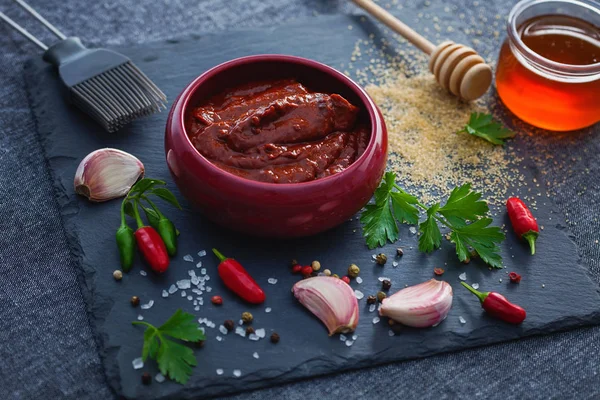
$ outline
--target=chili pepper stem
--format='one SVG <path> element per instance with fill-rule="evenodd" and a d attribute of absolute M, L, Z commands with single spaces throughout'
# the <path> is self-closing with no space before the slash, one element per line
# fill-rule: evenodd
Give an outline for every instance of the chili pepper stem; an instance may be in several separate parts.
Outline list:
<path fill-rule="evenodd" d="M 158 214 L 159 218 L 164 218 L 164 216 L 157 207 L 147 196 L 143 195 L 142 194 L 142 198 L 151 206 L 154 211 Z"/>
<path fill-rule="evenodd" d="M 465 287 L 472 293 L 478 297 L 481 303 L 482 302 L 483 303 L 487 296 L 487 293 L 483 293 L 478 291 L 469 285 L 465 282 L 461 282 L 461 284 Z"/>
<path fill-rule="evenodd" d="M 535 255 L 535 245 L 538 234 L 538 233 L 532 230 L 522 235 L 522 238 L 526 240 L 529 244 L 531 251 L 531 255 Z"/>
<path fill-rule="evenodd" d="M 226 260 L 228 258 L 226 257 L 220 253 L 217 249 L 213 248 L 212 250 L 213 252 L 218 258 L 221 262 Z"/>
<path fill-rule="evenodd" d="M 125 206 L 128 201 L 128 197 L 127 197 L 122 201 L 121 208 L 121 227 L 125 227 L 127 225 L 126 222 Z"/>
<path fill-rule="evenodd" d="M 138 227 L 138 229 L 143 227 L 145 226 L 139 214 L 138 205 L 138 201 L 139 200 L 135 199 L 133 205 L 133 211 L 135 220 Z"/>

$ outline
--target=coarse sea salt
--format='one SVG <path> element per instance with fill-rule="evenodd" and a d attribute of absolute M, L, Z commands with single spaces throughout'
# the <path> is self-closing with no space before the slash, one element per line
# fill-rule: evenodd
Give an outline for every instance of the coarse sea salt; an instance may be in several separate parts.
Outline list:
<path fill-rule="evenodd" d="M 235 333 L 243 337 L 247 336 L 246 335 L 246 333 L 245 329 L 239 326 L 235 328 Z"/>
<path fill-rule="evenodd" d="M 369 312 L 374 312 L 376 308 L 376 305 L 375 304 L 371 304 L 369 307 Z"/>
<path fill-rule="evenodd" d="M 194 261 L 193 258 L 190 254 L 188 254 L 183 257 L 183 260 L 188 262 L 192 262 Z"/>
<path fill-rule="evenodd" d="M 410 226 L 409 231 L 412 235 L 414 235 L 418 232 L 417 231 L 415 227 L 411 227 Z"/>
<path fill-rule="evenodd" d="M 398 267 L 399 263 L 397 261 L 393 261 L 392 264 L 393 267 Z"/>
<path fill-rule="evenodd" d="M 169 288 L 168 290 L 169 294 L 173 294 L 178 290 L 176 286 L 173 283 Z"/>
<path fill-rule="evenodd" d="M 207 293 L 210 293 L 212 290 L 213 289 L 209 286 L 208 285 L 205 289 Z"/>
<path fill-rule="evenodd" d="M 206 272 L 206 268 L 202 268 L 200 272 L 202 275 L 205 275 L 207 271 Z"/>
<path fill-rule="evenodd" d="M 266 336 L 266 332 L 264 328 L 258 328 L 260 329 L 256 329 L 255 333 L 258 337 L 262 339 L 263 338 Z"/>
<path fill-rule="evenodd" d="M 191 284 L 195 286 L 200 282 L 200 280 L 198 276 L 195 275 L 191 277 Z"/>
<path fill-rule="evenodd" d="M 356 335 L 355 333 L 352 337 L 352 341 L 353 339 L 355 341 L 358 337 L 357 333 Z"/>
<path fill-rule="evenodd" d="M 255 341 L 257 341 L 261 338 L 255 333 L 251 333 L 248 337 L 249 339 Z"/>
<path fill-rule="evenodd" d="M 223 334 L 225 335 L 229 333 L 228 332 L 227 328 L 222 325 L 219 326 L 219 331 Z"/>
<path fill-rule="evenodd" d="M 459 278 L 461 281 L 465 281 L 467 279 L 466 272 L 461 273 L 459 276 Z"/>
<path fill-rule="evenodd" d="M 150 309 L 153 306 L 154 302 L 153 300 L 149 300 L 148 303 L 144 304 L 141 305 L 140 308 L 146 310 L 146 309 Z"/>
<path fill-rule="evenodd" d="M 275 278 L 268 278 L 267 282 L 270 284 L 275 285 L 277 283 L 277 279 Z"/>
<path fill-rule="evenodd" d="M 202 261 L 200 261 L 196 264 L 196 268 L 200 269 L 202 266 Z"/>
<path fill-rule="evenodd" d="M 391 282 L 391 279 L 387 277 L 379 277 L 378 280 L 379 282 L 383 282 L 385 280 L 390 280 Z"/>
<path fill-rule="evenodd" d="M 391 338 L 391 336 L 395 336 L 395 332 L 394 331 L 390 329 L 388 332 L 388 334 Z"/>
<path fill-rule="evenodd" d="M 461 316 L 459 316 L 459 320 L 461 324 L 465 324 L 466 322 L 466 320 Z"/>
<path fill-rule="evenodd" d="M 197 273 L 193 270 L 188 270 L 188 275 L 191 277 L 195 276 L 196 274 Z"/>
<path fill-rule="evenodd" d="M 223 375 L 224 371 L 223 369 L 219 368 L 220 369 L 216 369 L 216 374 L 219 375 Z"/>
<path fill-rule="evenodd" d="M 192 295 L 188 295 L 187 298 L 188 301 L 190 301 L 194 298 L 193 297 Z"/>
<path fill-rule="evenodd" d="M 355 279 L 358 284 L 361 284 L 363 281 L 364 280 L 360 277 L 356 277 L 356 279 Z"/>
<path fill-rule="evenodd" d="M 216 340 L 218 341 L 222 341 L 224 339 L 220 336 L 216 336 Z"/>
<path fill-rule="evenodd" d="M 372 323 L 375 324 L 379 323 L 380 321 L 380 317 L 377 316 L 373 318 Z"/>
<path fill-rule="evenodd" d="M 353 345 L 354 341 L 352 340 L 346 340 L 345 343 L 345 345 L 349 347 Z"/>
<path fill-rule="evenodd" d="M 159 383 L 163 383 L 165 380 L 166 379 L 165 376 L 160 373 L 157 373 L 155 377 L 155 380 Z"/>
<path fill-rule="evenodd" d="M 182 291 L 181 293 L 181 297 L 186 297 L 187 295 L 185 291 Z"/>
<path fill-rule="evenodd" d="M 355 296 L 358 300 L 362 299 L 364 297 L 364 293 L 358 290 L 355 290 L 354 292 Z"/>
<path fill-rule="evenodd" d="M 135 358 L 132 362 L 133 367 L 135 370 L 143 368 L 144 364 L 144 363 L 141 357 L 137 358 Z"/>
<path fill-rule="evenodd" d="M 479 284 L 478 283 L 474 283 L 473 282 L 472 287 L 477 290 L 479 288 Z"/>
<path fill-rule="evenodd" d="M 143 276 L 147 276 L 147 272 L 143 270 L 140 270 L 140 275 Z"/>
<path fill-rule="evenodd" d="M 140 321 L 144 320 L 144 317 L 142 315 L 138 315 L 137 319 Z"/>
<path fill-rule="evenodd" d="M 340 341 L 346 341 L 347 339 L 347 338 L 344 334 L 340 334 L 339 339 L 340 337 Z"/>
<path fill-rule="evenodd" d="M 265 309 L 265 313 L 270 313 L 272 311 L 271 307 L 266 307 Z"/>
<path fill-rule="evenodd" d="M 207 254 L 205 250 L 202 250 L 197 253 L 199 257 L 203 257 L 207 255 L 205 254 Z"/>
<path fill-rule="evenodd" d="M 377 254 L 373 254 L 372 257 L 373 260 L 376 260 L 377 256 Z"/>
<path fill-rule="evenodd" d="M 176 282 L 178 288 L 181 289 L 189 289 L 191 286 L 191 280 L 189 279 L 184 279 Z"/>
<path fill-rule="evenodd" d="M 169 296 L 169 293 L 165 290 L 163 290 L 162 293 L 162 297 L 165 298 Z"/>
<path fill-rule="evenodd" d="M 258 353 L 256 351 L 255 353 L 254 351 L 253 356 L 255 359 L 259 359 L 260 358 Z"/>
<path fill-rule="evenodd" d="M 233 376 L 238 377 L 240 377 L 242 373 L 241 374 L 241 370 L 237 369 L 236 369 L 234 370 L 233 371 Z"/>
<path fill-rule="evenodd" d="M 198 306 L 194 307 L 195 312 L 196 311 L 199 311 L 200 310 L 200 306 Z"/>

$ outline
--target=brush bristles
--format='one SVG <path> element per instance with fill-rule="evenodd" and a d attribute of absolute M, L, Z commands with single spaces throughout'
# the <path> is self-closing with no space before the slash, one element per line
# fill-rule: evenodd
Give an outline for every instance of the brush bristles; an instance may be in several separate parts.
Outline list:
<path fill-rule="evenodd" d="M 71 88 L 72 100 L 77 107 L 91 116 L 109 132 L 113 132 L 135 119 L 157 112 L 166 107 L 166 95 L 131 62 L 127 62 L 76 85 Z"/>

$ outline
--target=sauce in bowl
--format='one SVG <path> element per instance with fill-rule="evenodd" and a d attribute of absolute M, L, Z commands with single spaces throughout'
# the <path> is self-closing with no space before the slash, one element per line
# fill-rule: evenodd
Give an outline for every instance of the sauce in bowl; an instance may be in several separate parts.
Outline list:
<path fill-rule="evenodd" d="M 370 128 L 357 122 L 359 109 L 340 95 L 314 92 L 292 78 L 248 83 L 227 90 L 212 97 L 207 101 L 191 109 L 186 118 L 186 129 L 195 148 L 206 158 L 220 168 L 243 178 L 270 183 L 296 183 L 316 180 L 340 172 L 349 166 L 365 151 L 370 137 Z"/>

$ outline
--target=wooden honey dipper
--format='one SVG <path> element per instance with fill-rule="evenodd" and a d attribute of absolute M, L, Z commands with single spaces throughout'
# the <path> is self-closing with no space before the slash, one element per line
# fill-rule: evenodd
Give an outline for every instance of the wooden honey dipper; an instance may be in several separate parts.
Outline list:
<path fill-rule="evenodd" d="M 353 2 L 386 25 L 391 29 L 405 38 L 425 53 L 430 55 L 429 69 L 434 75 L 441 86 L 453 94 L 466 101 L 474 100 L 485 94 L 492 82 L 492 69 L 477 52 L 469 47 L 449 41 L 445 41 L 436 46 L 432 43 L 371 0 L 353 0 Z"/>

